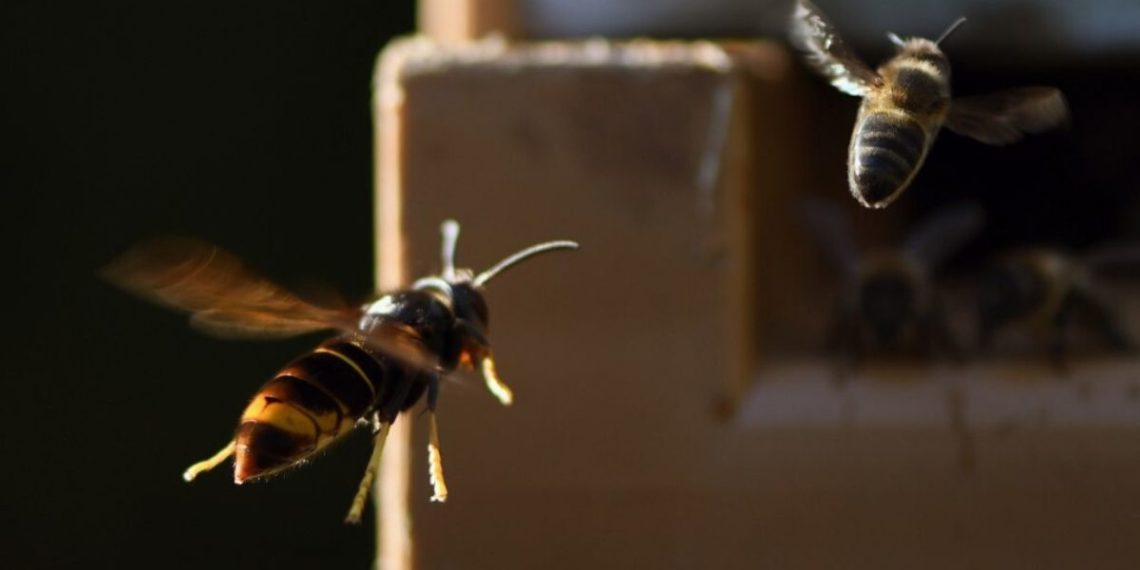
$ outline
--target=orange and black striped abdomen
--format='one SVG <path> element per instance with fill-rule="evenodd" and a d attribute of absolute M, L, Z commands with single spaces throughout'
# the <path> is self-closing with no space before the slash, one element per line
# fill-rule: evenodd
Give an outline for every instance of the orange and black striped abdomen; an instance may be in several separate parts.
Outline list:
<path fill-rule="evenodd" d="M 384 389 L 394 384 L 385 366 L 368 352 L 353 342 L 343 338 L 334 338 L 290 364 L 262 387 L 243 413 L 236 435 L 235 481 L 240 482 L 251 478 L 268 475 L 297 463 L 351 430 L 358 419 L 385 397 Z"/>
<path fill-rule="evenodd" d="M 850 191 L 862 205 L 872 208 L 884 208 L 907 187 L 924 160 L 929 144 L 930 137 L 922 124 L 904 111 L 894 110 L 875 110 L 861 113 L 854 130 L 850 147 L 848 170 Z"/>

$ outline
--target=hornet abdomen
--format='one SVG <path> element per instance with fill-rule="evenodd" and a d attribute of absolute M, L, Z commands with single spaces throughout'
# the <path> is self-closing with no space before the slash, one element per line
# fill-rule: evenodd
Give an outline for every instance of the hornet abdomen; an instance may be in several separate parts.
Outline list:
<path fill-rule="evenodd" d="M 258 391 L 242 414 L 235 440 L 235 478 L 237 482 L 270 474 L 301 461 L 350 431 L 364 414 L 383 398 L 385 387 L 393 385 L 391 375 L 403 373 L 396 367 L 387 367 L 359 345 L 344 337 L 337 337 L 326 342 L 288 365 Z"/>

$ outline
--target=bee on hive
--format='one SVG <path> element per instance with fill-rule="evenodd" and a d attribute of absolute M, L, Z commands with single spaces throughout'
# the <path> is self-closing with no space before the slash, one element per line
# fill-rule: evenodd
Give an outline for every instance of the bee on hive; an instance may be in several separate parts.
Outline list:
<path fill-rule="evenodd" d="M 849 218 L 836 204 L 820 201 L 809 201 L 804 204 L 805 222 L 839 273 L 841 290 L 829 342 L 838 357 L 837 373 L 839 377 L 862 360 L 868 348 L 879 350 L 922 349 L 931 352 L 940 351 L 956 357 L 960 356 L 960 345 L 947 324 L 944 310 L 932 280 L 932 274 L 944 260 L 957 251 L 981 229 L 984 217 L 979 206 L 966 204 L 945 208 L 925 220 L 909 234 L 900 247 L 861 251 L 856 245 Z"/>
<path fill-rule="evenodd" d="M 1071 324 L 1080 323 L 1101 336 L 1109 347 L 1119 352 L 1134 350 L 1135 345 L 1122 320 L 1121 312 L 1105 291 L 1096 273 L 1112 265 L 1135 265 L 1140 259 L 1140 244 L 1119 244 L 1100 248 L 1079 256 L 1052 248 L 1027 248 L 1002 254 L 982 276 L 978 288 L 978 344 L 984 349 L 989 347 L 995 334 L 1006 329 L 1022 330 L 1043 340 L 1055 365 L 1062 370 L 1067 367 L 1068 334 Z"/>

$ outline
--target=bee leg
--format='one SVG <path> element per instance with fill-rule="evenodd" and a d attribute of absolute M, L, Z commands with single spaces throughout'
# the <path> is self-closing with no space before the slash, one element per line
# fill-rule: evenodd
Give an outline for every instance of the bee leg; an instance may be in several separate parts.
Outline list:
<path fill-rule="evenodd" d="M 374 446 L 363 477 L 344 521 L 349 524 L 356 524 L 360 522 L 364 507 L 382 456 L 384 446 L 391 424 L 390 422 L 379 420 L 377 415 L 372 420 L 374 432 Z"/>
<path fill-rule="evenodd" d="M 847 312 L 841 310 L 836 319 L 829 337 L 828 345 L 829 351 L 834 354 L 835 367 L 833 381 L 838 386 L 843 386 L 862 360 L 862 345 L 857 318 Z"/>
<path fill-rule="evenodd" d="M 1067 352 L 1067 343 L 1065 339 L 1065 335 L 1060 331 L 1055 331 L 1054 336 L 1049 340 L 1048 351 L 1050 361 L 1055 369 L 1063 376 L 1068 376 L 1069 372 L 1069 364 Z"/>
<path fill-rule="evenodd" d="M 937 301 L 933 308 L 929 320 L 929 326 L 931 338 L 932 351 L 940 350 L 956 363 L 961 365 L 965 360 L 965 350 L 951 329 L 947 318 L 945 308 L 941 301 Z"/>
<path fill-rule="evenodd" d="M 983 315 L 978 318 L 977 329 L 974 350 L 976 355 L 982 355 L 988 352 L 991 346 L 994 333 L 997 325 L 991 321 L 991 319 Z"/>
<path fill-rule="evenodd" d="M 1053 329 L 1048 348 L 1049 355 L 1055 369 L 1063 376 L 1068 376 L 1070 372 L 1068 354 L 1068 330 L 1074 306 L 1074 297 L 1070 295 L 1058 310 L 1053 320 Z"/>
<path fill-rule="evenodd" d="M 1083 308 L 1089 319 L 1092 326 L 1096 328 L 1111 348 L 1121 352 L 1129 352 L 1135 350 L 1135 345 L 1120 321 L 1110 307 L 1106 301 L 1093 293 L 1088 293 L 1079 296 L 1077 300 Z"/>
<path fill-rule="evenodd" d="M 838 394 L 840 401 L 840 410 L 841 421 L 846 424 L 851 424 L 858 413 L 848 379 L 855 372 L 862 357 L 862 346 L 859 328 L 859 322 L 855 315 L 840 306 L 828 337 L 826 346 L 833 359 L 834 367 L 832 380 L 833 388 Z"/>
<path fill-rule="evenodd" d="M 234 453 L 235 445 L 235 441 L 231 440 L 228 444 L 214 455 L 207 459 L 194 464 L 185 470 L 182 476 L 186 482 L 191 482 L 200 474 L 216 467 L 223 462 Z"/>
<path fill-rule="evenodd" d="M 836 352 L 841 349 L 844 341 L 844 334 L 847 328 L 847 325 L 851 318 L 850 312 L 842 301 L 837 300 L 832 308 L 832 314 L 824 340 L 823 347 L 827 352 Z"/>
<path fill-rule="evenodd" d="M 830 324 L 822 347 L 825 354 L 832 360 L 833 374 L 833 382 L 840 383 L 842 379 L 844 367 L 842 363 L 843 358 L 844 338 L 844 315 L 839 311 L 833 318 Z"/>
<path fill-rule="evenodd" d="M 441 458 L 439 437 L 436 416 L 436 406 L 438 398 L 439 384 L 439 376 L 434 376 L 428 386 L 427 398 L 429 414 L 429 442 L 428 446 L 429 462 L 429 478 L 433 489 L 432 502 L 445 502 L 448 496 L 448 492 L 444 477 Z"/>
<path fill-rule="evenodd" d="M 956 378 L 951 381 L 946 392 L 948 413 L 950 420 L 950 430 L 957 443 L 957 461 L 960 472 L 964 474 L 972 473 L 976 463 L 976 454 L 975 439 L 967 420 L 968 401 L 964 383 L 962 378 Z"/>
<path fill-rule="evenodd" d="M 936 318 L 932 309 L 928 314 L 922 315 L 917 319 L 917 350 L 921 351 L 922 356 L 929 362 L 934 361 L 940 354 L 940 338 L 937 330 Z"/>

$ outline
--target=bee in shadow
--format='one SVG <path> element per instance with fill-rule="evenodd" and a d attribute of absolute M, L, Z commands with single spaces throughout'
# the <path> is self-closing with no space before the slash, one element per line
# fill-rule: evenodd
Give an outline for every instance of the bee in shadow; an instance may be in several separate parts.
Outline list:
<path fill-rule="evenodd" d="M 803 203 L 804 220 L 837 271 L 841 288 L 835 316 L 827 344 L 836 359 L 836 378 L 841 379 L 856 368 L 869 351 L 924 351 L 929 357 L 942 352 L 960 360 L 963 350 L 947 323 L 943 303 L 933 285 L 932 276 L 936 269 L 980 230 L 984 217 L 980 206 L 969 204 L 946 207 L 925 220 L 897 247 L 862 251 L 857 248 L 849 216 L 834 203 L 812 200 Z"/>
<path fill-rule="evenodd" d="M 1001 255 L 983 274 L 979 282 L 977 298 L 978 342 L 980 350 L 990 349 L 995 335 L 1006 330 L 1020 331 L 1038 339 L 1045 345 L 1052 362 L 1062 372 L 1067 371 L 1071 326 L 1075 323 L 1100 336 L 1109 349 L 1119 352 L 1134 351 L 1135 345 L 1123 322 L 1121 309 L 1104 289 L 1098 274 L 1115 266 L 1136 266 L 1140 261 L 1140 244 L 1116 244 L 1099 248 L 1080 255 L 1043 247 L 1021 249 Z"/>

